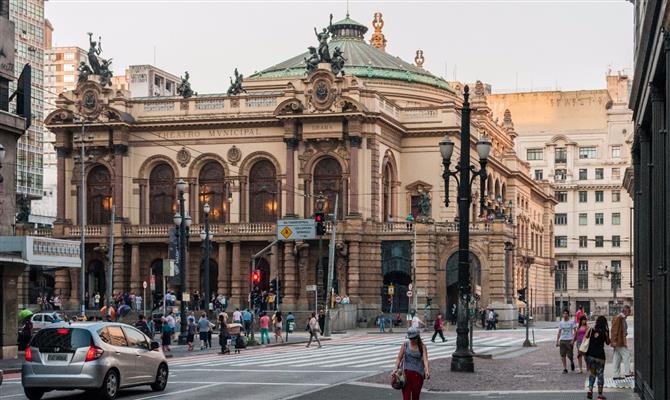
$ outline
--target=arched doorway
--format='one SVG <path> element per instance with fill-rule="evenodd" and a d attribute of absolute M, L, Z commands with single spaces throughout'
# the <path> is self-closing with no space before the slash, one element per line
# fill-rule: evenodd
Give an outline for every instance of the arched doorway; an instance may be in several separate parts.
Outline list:
<path fill-rule="evenodd" d="M 408 286 L 412 280 L 411 267 L 412 263 L 411 256 L 411 241 L 382 241 L 382 266 L 383 282 L 384 288 L 382 288 L 382 310 L 385 312 L 402 313 L 406 313 L 410 311 L 409 300 L 407 296 Z M 391 283 L 394 287 L 394 294 L 390 295 L 386 290 Z"/>
<path fill-rule="evenodd" d="M 87 223 L 96 225 L 101 224 L 108 224 L 111 213 L 112 182 L 109 170 L 104 165 L 97 165 L 89 172 L 86 183 L 87 191 Z"/>
<path fill-rule="evenodd" d="M 153 308 L 156 308 L 160 303 L 164 295 L 164 290 L 163 267 L 163 263 L 162 259 L 155 259 L 151 264 L 151 273 L 155 283 L 155 288 L 152 293 Z"/>
<path fill-rule="evenodd" d="M 209 284 L 210 294 L 213 292 L 217 293 L 218 273 L 218 264 L 213 259 L 209 259 Z M 205 294 L 205 263 L 203 259 L 200 266 L 200 293 Z"/>
<path fill-rule="evenodd" d="M 454 314 L 455 306 L 458 307 L 458 251 L 456 251 L 447 259 L 446 274 L 447 296 L 447 311 L 446 318 L 452 321 L 455 319 Z M 469 256 L 470 273 L 472 289 L 472 293 L 476 293 L 481 286 L 481 265 L 477 256 L 470 251 Z"/>
<path fill-rule="evenodd" d="M 101 298 L 105 298 L 106 288 L 105 272 L 105 268 L 104 263 L 100 260 L 94 260 L 89 263 L 88 268 L 87 290 L 88 296 L 87 298 L 90 299 L 94 297 L 96 293 L 99 293 Z"/>
<path fill-rule="evenodd" d="M 249 175 L 249 218 L 250 222 L 271 222 L 276 220 L 278 201 L 279 195 L 276 191 L 276 170 L 273 164 L 266 158 L 255 163 L 251 169 Z"/>
<path fill-rule="evenodd" d="M 343 218 L 343 205 L 344 201 L 342 183 L 342 169 L 339 162 L 335 159 L 331 157 L 327 157 L 320 160 L 314 168 L 314 185 L 313 187 L 314 201 L 316 201 L 316 195 L 322 192 L 326 199 L 323 210 L 325 214 L 329 214 L 334 212 L 336 195 L 339 195 L 338 206 L 338 218 Z M 313 203 L 314 209 L 316 209 L 316 203 Z"/>

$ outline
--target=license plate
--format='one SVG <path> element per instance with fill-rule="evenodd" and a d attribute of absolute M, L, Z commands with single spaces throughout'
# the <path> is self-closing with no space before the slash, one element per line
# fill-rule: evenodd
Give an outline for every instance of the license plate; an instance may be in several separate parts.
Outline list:
<path fill-rule="evenodd" d="M 48 354 L 47 359 L 49 361 L 67 361 L 67 355 L 65 354 Z"/>

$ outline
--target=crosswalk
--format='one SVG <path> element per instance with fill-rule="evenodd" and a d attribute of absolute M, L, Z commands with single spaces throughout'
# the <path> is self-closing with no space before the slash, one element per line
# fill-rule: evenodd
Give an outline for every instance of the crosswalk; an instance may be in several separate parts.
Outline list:
<path fill-rule="evenodd" d="M 176 359 L 170 362 L 171 370 L 202 368 L 245 367 L 295 369 L 351 369 L 382 370 L 392 368 L 401 344 L 405 340 L 401 335 L 393 336 L 366 335 L 341 338 L 322 342 L 324 347 L 318 348 L 314 345 L 310 348 L 305 348 L 304 344 L 263 348 L 248 349 L 237 355 L 223 355 L 213 354 L 187 357 Z M 474 353 L 494 355 L 522 348 L 520 338 L 516 336 L 474 336 L 473 347 Z M 424 337 L 430 361 L 450 357 L 456 348 L 455 337 L 449 337 L 446 343 L 431 343 L 428 337 Z"/>

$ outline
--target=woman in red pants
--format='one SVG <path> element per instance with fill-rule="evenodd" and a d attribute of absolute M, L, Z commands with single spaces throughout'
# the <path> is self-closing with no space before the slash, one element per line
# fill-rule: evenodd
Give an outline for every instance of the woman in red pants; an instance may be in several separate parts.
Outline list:
<path fill-rule="evenodd" d="M 420 397 L 420 393 L 423 385 L 424 379 L 429 379 L 429 366 L 427 350 L 420 337 L 419 329 L 412 327 L 407 330 L 407 338 L 410 339 L 402 344 L 396 360 L 396 369 L 399 369 L 402 361 L 405 377 L 405 385 L 402 390 L 403 400 L 418 400 Z"/>

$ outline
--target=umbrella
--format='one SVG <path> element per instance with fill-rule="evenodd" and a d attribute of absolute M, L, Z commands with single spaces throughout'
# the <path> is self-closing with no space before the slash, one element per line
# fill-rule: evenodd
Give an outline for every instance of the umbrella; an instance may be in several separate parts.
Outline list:
<path fill-rule="evenodd" d="M 32 316 L 33 314 L 33 312 L 32 311 L 28 309 L 23 309 L 25 310 L 20 311 L 18 315 L 19 320 L 20 319 L 24 319 Z"/>

